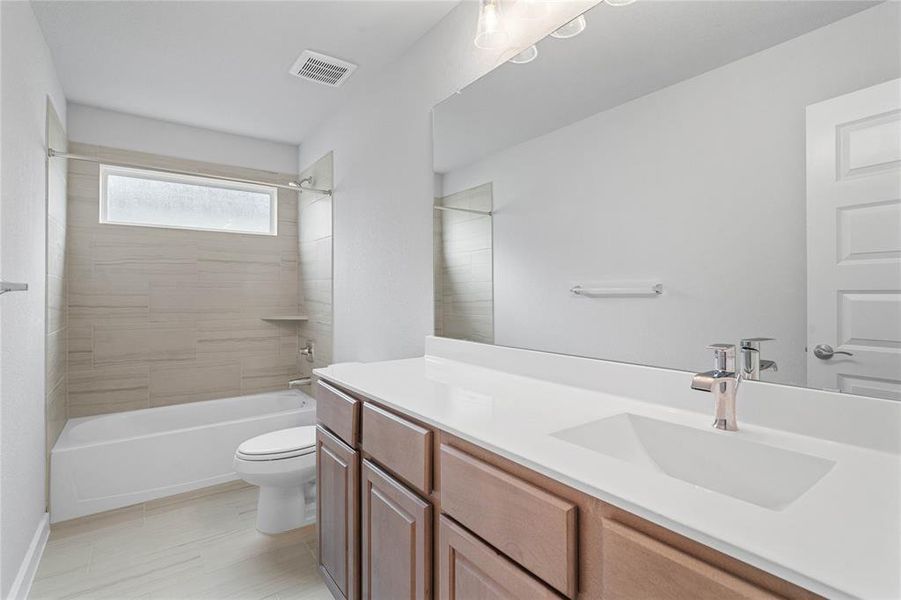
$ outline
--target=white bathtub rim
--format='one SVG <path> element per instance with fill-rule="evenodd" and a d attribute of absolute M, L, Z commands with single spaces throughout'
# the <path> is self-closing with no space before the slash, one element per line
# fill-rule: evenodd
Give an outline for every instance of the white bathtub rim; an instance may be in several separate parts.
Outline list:
<path fill-rule="evenodd" d="M 68 419 L 56 442 L 51 450 L 51 455 L 57 453 L 64 453 L 69 451 L 112 444 L 139 438 L 152 438 L 170 435 L 174 433 L 200 430 L 215 426 L 232 424 L 242 422 L 254 417 L 245 417 L 215 421 L 188 427 L 178 427 L 150 433 L 146 433 L 134 436 L 74 444 L 70 443 L 62 447 L 60 442 L 68 442 L 68 433 L 79 424 L 110 416 L 114 416 L 137 412 L 151 411 L 189 405 L 206 405 L 224 400 L 230 400 L 236 398 L 250 398 L 282 392 L 278 391 L 244 396 L 208 400 L 196 402 L 110 413 L 106 413 Z M 315 409 L 315 399 L 302 391 L 298 393 L 308 401 L 308 405 L 281 411 L 266 412 L 264 416 L 282 416 L 305 410 Z"/>

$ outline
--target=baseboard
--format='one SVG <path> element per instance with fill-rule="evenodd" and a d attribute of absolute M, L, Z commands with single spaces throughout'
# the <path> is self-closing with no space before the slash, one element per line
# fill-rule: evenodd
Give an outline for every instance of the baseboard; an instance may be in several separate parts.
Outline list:
<path fill-rule="evenodd" d="M 49 524 L 49 513 L 44 513 L 36 529 L 35 533 L 13 583 L 8 598 L 10 600 L 26 600 L 28 596 L 49 536 L 50 529 Z"/>

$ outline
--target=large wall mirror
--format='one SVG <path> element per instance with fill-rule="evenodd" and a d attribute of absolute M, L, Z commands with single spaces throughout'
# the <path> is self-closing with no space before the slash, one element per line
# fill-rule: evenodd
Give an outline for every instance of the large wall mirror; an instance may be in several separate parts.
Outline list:
<path fill-rule="evenodd" d="M 434 108 L 436 333 L 440 335 L 502 345 L 694 371 L 711 368 L 710 343 L 746 344 L 761 380 L 901 400 L 901 6 L 900 2 L 743 0 L 681 1 L 640 0 L 625 6 L 597 5 L 569 26 L 445 100 Z"/>

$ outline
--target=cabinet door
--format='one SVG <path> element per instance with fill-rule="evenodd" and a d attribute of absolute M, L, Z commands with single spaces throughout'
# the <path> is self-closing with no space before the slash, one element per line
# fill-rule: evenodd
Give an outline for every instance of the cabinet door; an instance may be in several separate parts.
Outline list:
<path fill-rule="evenodd" d="M 369 600 L 426 600 L 431 597 L 432 527 L 432 506 L 386 473 L 365 459 L 362 468 L 361 536 L 362 554 L 362 598 Z"/>
<path fill-rule="evenodd" d="M 439 582 L 441 600 L 559 600 L 560 596 L 512 562 L 484 543 L 448 517 L 441 515 L 439 529 Z"/>
<path fill-rule="evenodd" d="M 328 586 L 337 599 L 355 600 L 359 599 L 359 469 L 360 461 L 359 454 L 323 428 L 317 425 L 317 495 L 318 553 L 320 569 Z"/>
<path fill-rule="evenodd" d="M 650 600 L 680 600 L 688 598 L 695 600 L 775 600 L 779 597 L 716 567 L 691 556 L 624 525 L 603 518 L 602 523 L 602 558 L 601 563 L 604 600 L 631 600 L 639 598 Z"/>

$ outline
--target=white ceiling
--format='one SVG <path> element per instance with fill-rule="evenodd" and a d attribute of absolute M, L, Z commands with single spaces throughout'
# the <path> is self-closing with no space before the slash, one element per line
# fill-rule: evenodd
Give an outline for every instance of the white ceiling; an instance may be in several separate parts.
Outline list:
<path fill-rule="evenodd" d="M 538 136 L 788 40 L 878 4 L 863 0 L 702 0 L 698 1 L 640 0 L 627 6 L 617 7 L 601 4 L 586 13 L 587 29 L 578 37 L 560 40 L 549 37 L 538 43 L 539 57 L 529 64 L 504 64 L 438 106 L 435 112 L 435 170 L 442 174 L 497 151 Z"/>
<path fill-rule="evenodd" d="M 52 53 L 67 98 L 73 102 L 248 136 L 296 144 L 337 105 L 379 76 L 380 70 L 399 56 L 453 8 L 459 0 L 203 1 L 36 1 L 31 2 Z M 303 49 L 311 49 L 359 64 L 359 68 L 341 88 L 331 88 L 293 77 L 287 72 Z"/>

